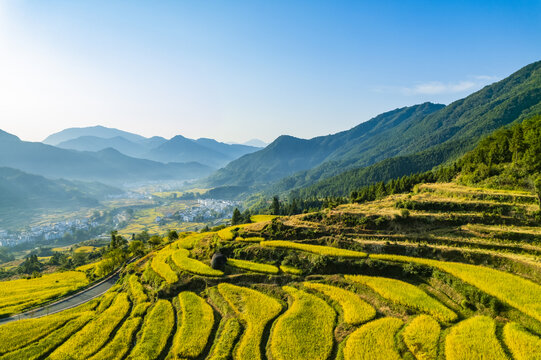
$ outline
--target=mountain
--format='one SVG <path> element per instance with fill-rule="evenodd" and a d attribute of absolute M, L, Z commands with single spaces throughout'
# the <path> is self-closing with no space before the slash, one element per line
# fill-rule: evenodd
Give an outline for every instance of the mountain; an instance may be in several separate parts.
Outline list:
<path fill-rule="evenodd" d="M 69 128 L 53 134 L 43 140 L 43 144 L 53 145 L 57 145 L 63 142 L 81 137 L 85 137 L 89 136 L 107 139 L 118 137 L 122 137 L 132 142 L 136 142 L 145 141 L 146 138 L 142 136 L 113 128 L 109 128 L 98 125 L 98 126 L 75 128 Z"/>
<path fill-rule="evenodd" d="M 178 161 L 180 158 L 183 161 L 194 161 L 214 167 L 220 167 L 225 165 L 231 161 L 243 155 L 259 150 L 258 148 L 242 145 L 233 145 L 217 142 L 216 140 L 203 138 L 196 140 L 189 139 L 180 135 L 177 135 L 168 141 L 161 144 L 144 155 L 144 157 L 152 160 L 164 162 Z"/>
<path fill-rule="evenodd" d="M 100 126 L 80 128 L 70 128 L 51 135 L 45 139 L 44 143 L 67 149 L 83 151 L 100 151 L 108 148 L 112 148 L 128 156 L 157 161 L 165 163 L 174 162 L 198 162 L 210 167 L 219 168 L 244 155 L 259 150 L 259 147 L 236 144 L 230 144 L 222 143 L 212 139 L 202 138 L 194 140 L 178 135 L 169 140 L 157 136 L 148 138 L 135 134 L 112 128 Z"/>
<path fill-rule="evenodd" d="M 116 150 L 109 148 L 96 152 L 84 152 L 63 149 L 41 143 L 22 141 L 17 137 L 0 130 L 0 166 L 10 167 L 51 178 L 57 178 L 76 179 L 90 181 L 99 181 L 109 184 L 120 184 L 152 180 L 181 180 L 198 178 L 209 174 L 213 168 L 197 163 L 173 163 L 165 164 L 149 160 L 134 158 L 122 154 Z"/>
<path fill-rule="evenodd" d="M 79 210 L 83 208 L 92 208 L 98 206 L 100 201 L 110 195 L 123 194 L 122 190 L 96 182 L 72 181 L 63 179 L 55 180 L 48 179 L 42 176 L 30 174 L 13 168 L 0 167 L 0 229 L 17 228 L 31 219 L 36 219 L 40 216 L 50 214 L 50 212 Z"/>
<path fill-rule="evenodd" d="M 272 143 L 262 150 L 245 156 L 232 162 L 212 175 L 208 180 L 211 186 L 232 185 L 244 186 L 261 185 L 266 185 L 300 171 L 311 169 L 325 162 L 343 159 L 353 163 L 360 157 L 370 161 L 376 161 L 385 157 L 385 154 L 395 155 L 398 150 L 386 141 L 390 134 L 404 131 L 414 123 L 443 108 L 445 105 L 426 103 L 399 109 L 384 113 L 347 131 L 327 136 L 322 136 L 307 140 L 285 135 L 279 137 Z"/>
<path fill-rule="evenodd" d="M 486 87 L 471 95 L 447 106 L 443 109 L 427 117 L 396 139 L 397 143 L 401 141 L 407 141 L 400 156 L 387 159 L 369 166 L 352 169 L 331 177 L 320 177 L 317 181 L 309 182 L 304 179 L 323 169 L 314 169 L 283 180 L 273 187 L 272 191 L 281 192 L 296 188 L 294 195 L 309 196 L 337 196 L 346 195 L 356 188 L 373 183 L 429 170 L 436 166 L 457 158 L 473 148 L 484 137 L 498 129 L 514 122 L 518 123 L 525 119 L 541 113 L 541 60 L 523 68 L 505 79 Z M 332 168 L 336 164 L 325 164 Z"/>
<path fill-rule="evenodd" d="M 345 132 L 309 140 L 305 140 L 288 137 L 280 137 L 265 149 L 239 159 L 213 174 L 207 181 L 210 186 L 237 185 L 262 186 L 274 183 L 266 191 L 283 192 L 295 189 L 318 187 L 307 193 L 315 194 L 340 195 L 347 194 L 347 189 L 363 186 L 375 181 L 380 181 L 426 170 L 457 157 L 469 150 L 483 137 L 500 127 L 541 112 L 541 62 L 536 62 L 525 67 L 505 79 L 488 86 L 469 96 L 446 106 L 427 103 L 388 112 Z"/>
<path fill-rule="evenodd" d="M 79 181 L 74 182 L 62 179 L 58 180 L 51 180 L 42 176 L 30 174 L 24 172 L 16 169 L 4 167 L 0 167 L 0 197 L 3 201 L 0 204 L 0 209 L 45 208 L 71 208 L 97 206 L 98 200 L 109 195 L 115 195 L 123 192 L 119 189 L 98 183 L 90 183 Z"/>
<path fill-rule="evenodd" d="M 258 139 L 255 138 L 248 141 L 241 143 L 231 142 L 227 142 L 227 144 L 233 144 L 231 145 L 237 144 L 250 146 L 263 148 L 270 144 Z"/>
<path fill-rule="evenodd" d="M 135 143 L 121 136 L 117 136 L 112 138 L 104 138 L 93 136 L 82 136 L 77 138 L 64 141 L 56 145 L 58 147 L 68 149 L 83 151 L 99 151 L 108 148 L 112 148 L 126 155 L 134 157 L 140 157 L 145 153 L 149 151 L 149 148 L 145 145 L 141 143 Z"/>

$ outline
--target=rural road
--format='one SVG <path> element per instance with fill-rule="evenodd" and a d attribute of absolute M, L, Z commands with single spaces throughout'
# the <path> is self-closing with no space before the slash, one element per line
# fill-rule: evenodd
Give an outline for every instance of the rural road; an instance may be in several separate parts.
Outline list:
<path fill-rule="evenodd" d="M 122 267 L 106 278 L 86 289 L 67 297 L 45 306 L 6 318 L 0 319 L 0 325 L 13 321 L 25 319 L 36 318 L 51 314 L 77 306 L 103 294 L 113 286 L 119 278 L 119 274 Z"/>

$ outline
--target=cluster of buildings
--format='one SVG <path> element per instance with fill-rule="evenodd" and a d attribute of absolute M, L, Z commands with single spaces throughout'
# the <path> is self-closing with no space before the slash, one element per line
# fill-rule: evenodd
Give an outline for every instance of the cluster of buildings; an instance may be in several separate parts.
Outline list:
<path fill-rule="evenodd" d="M 227 218 L 231 218 L 234 208 L 239 206 L 240 203 L 235 201 L 207 199 L 198 199 L 196 204 L 186 209 L 180 210 L 173 214 L 167 214 L 163 217 L 156 217 L 156 222 L 159 223 L 168 219 L 171 219 L 184 222 L 203 222 L 216 219 Z"/>
<path fill-rule="evenodd" d="M 53 240 L 62 238 L 66 233 L 70 233 L 79 230 L 86 230 L 99 224 L 95 221 L 92 221 L 88 219 L 73 219 L 60 222 L 38 226 L 33 226 L 28 229 L 19 231 L 9 231 L 0 229 L 0 246 L 13 246 L 21 243 L 28 242 L 46 240 Z"/>

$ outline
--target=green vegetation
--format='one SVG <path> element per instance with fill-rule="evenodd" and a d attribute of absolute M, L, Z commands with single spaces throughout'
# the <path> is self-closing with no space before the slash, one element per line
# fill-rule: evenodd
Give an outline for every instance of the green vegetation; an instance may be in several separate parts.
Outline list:
<path fill-rule="evenodd" d="M 174 272 L 166 261 L 174 252 L 170 247 L 167 247 L 158 252 L 152 260 L 151 265 L 153 270 L 165 280 L 169 284 L 178 282 L 178 275 Z"/>
<path fill-rule="evenodd" d="M 360 258 L 365 258 L 368 256 L 366 253 L 344 249 L 337 248 L 326 246 L 314 245 L 298 243 L 288 241 L 274 240 L 269 241 L 262 241 L 260 244 L 265 247 L 272 247 L 290 249 L 298 250 L 312 253 L 320 255 L 333 256 L 339 257 Z"/>
<path fill-rule="evenodd" d="M 219 270 L 216 270 L 209 266 L 195 259 L 189 258 L 189 251 L 182 248 L 177 250 L 172 253 L 172 260 L 180 269 L 196 274 L 206 276 L 222 276 L 223 272 Z"/>
<path fill-rule="evenodd" d="M 457 315 L 438 301 L 432 298 L 418 288 L 408 283 L 393 279 L 378 277 L 373 277 L 358 275 L 347 275 L 344 277 L 348 280 L 366 285 L 383 297 L 399 304 L 411 307 L 420 311 L 428 313 L 437 319 L 444 322 L 453 321 L 457 319 Z"/>
<path fill-rule="evenodd" d="M 481 266 L 450 262 L 446 262 L 434 260 L 394 255 L 372 255 L 371 258 L 386 260 L 417 263 L 434 267 L 445 271 L 491 295 L 504 302 L 541 321 L 541 312 L 538 299 L 541 299 L 541 286 L 533 282 L 512 274 Z"/>
<path fill-rule="evenodd" d="M 245 260 L 235 259 L 227 259 L 227 264 L 234 267 L 250 271 L 266 273 L 274 274 L 278 274 L 279 270 L 276 266 L 272 265 L 259 263 Z"/>
<path fill-rule="evenodd" d="M 344 319 L 345 322 L 352 325 L 357 325 L 368 321 L 375 317 L 376 311 L 374 308 L 363 300 L 356 294 L 350 291 L 342 289 L 338 287 L 318 283 L 304 282 L 303 285 L 308 288 L 321 292 L 338 303 L 342 310 Z"/>
<path fill-rule="evenodd" d="M 28 319 L 10 323 L 0 326 L 0 354 L 4 354 L 16 350 L 36 341 L 38 339 L 43 336 L 44 333 L 50 333 L 63 326 L 68 322 L 80 314 L 70 313 L 67 314 L 62 313 L 48 317 L 44 317 L 36 319 Z"/>
<path fill-rule="evenodd" d="M 441 328 L 437 321 L 427 315 L 419 315 L 407 325 L 403 333 L 404 341 L 408 348 L 415 356 L 417 360 L 436 360 L 438 356 L 438 347 Z"/>
<path fill-rule="evenodd" d="M 194 293 L 190 292 L 181 292 L 178 297 L 180 304 L 180 309 L 178 318 L 180 326 L 174 336 L 171 353 L 176 358 L 195 358 L 200 355 L 206 345 L 214 324 L 214 317 L 212 308 L 201 298 Z"/>
<path fill-rule="evenodd" d="M 13 314 L 64 295 L 88 284 L 88 280 L 84 273 L 73 271 L 68 271 L 42 275 L 42 276 L 31 279 L 22 279 L 0 282 L 0 315 Z"/>
<path fill-rule="evenodd" d="M 403 324 L 402 320 L 395 318 L 382 318 L 363 325 L 355 331 L 347 338 L 343 353 L 345 360 L 400 360 L 401 358 L 394 345 L 394 336 Z"/>
<path fill-rule="evenodd" d="M 245 330 L 236 349 L 235 356 L 236 359 L 252 359 L 256 360 L 261 359 L 260 346 L 262 334 L 266 324 L 280 313 L 282 306 L 277 300 L 262 293 L 254 290 L 225 283 L 218 284 L 218 290 L 231 308 L 237 313 L 239 317 L 245 324 Z"/>
<path fill-rule="evenodd" d="M 274 359 L 278 360 L 295 359 L 303 359 L 324 360 L 328 358 L 332 350 L 333 344 L 333 330 L 336 316 L 334 310 L 322 300 L 315 296 L 288 286 L 283 288 L 293 299 L 293 303 L 289 308 L 277 321 L 273 329 L 270 348 Z"/>
<path fill-rule="evenodd" d="M 119 329 L 115 336 L 111 341 L 92 357 L 88 360 L 121 360 L 129 351 L 133 342 L 136 332 L 142 322 L 142 318 L 138 317 L 133 317 L 126 320 Z"/>
<path fill-rule="evenodd" d="M 143 287 L 139 281 L 138 277 L 135 275 L 131 275 L 128 279 L 129 288 L 131 296 L 131 297 L 137 305 L 138 304 L 148 301 L 148 297 L 145 292 Z"/>
<path fill-rule="evenodd" d="M 508 359 L 503 350 L 496 336 L 496 328 L 495 323 L 491 318 L 484 316 L 476 316 L 461 322 L 453 327 L 446 337 L 445 344 L 445 352 L 447 360 L 477 359 L 496 360 L 504 360 Z"/>
<path fill-rule="evenodd" d="M 296 268 L 291 266 L 284 265 L 280 265 L 280 269 L 282 272 L 294 275 L 302 275 L 302 270 Z"/>
<path fill-rule="evenodd" d="M 221 331 L 212 349 L 211 354 L 208 359 L 211 360 L 225 360 L 230 358 L 232 353 L 235 342 L 238 338 L 241 332 L 241 325 L 238 320 L 233 318 L 228 318 L 225 322 Z"/>
<path fill-rule="evenodd" d="M 503 331 L 503 336 L 505 343 L 516 360 L 530 360 L 541 359 L 541 338 L 530 333 L 518 324 L 512 322 L 506 324 Z"/>
<path fill-rule="evenodd" d="M 84 313 L 81 313 L 80 316 L 69 322 L 64 326 L 41 339 L 32 343 L 28 346 L 6 354 L 0 357 L 1 360 L 18 360 L 22 359 L 29 360 L 33 360 L 42 359 L 45 355 L 58 346 L 62 344 L 92 319 L 96 315 L 92 312 L 88 312 Z"/>
<path fill-rule="evenodd" d="M 127 294 L 123 293 L 116 296 L 111 306 L 101 314 L 97 319 L 92 321 L 53 352 L 50 356 L 51 360 L 71 358 L 72 359 L 81 359 L 86 360 L 93 354 L 102 348 L 107 342 L 109 335 L 128 313 L 130 306 Z"/>
<path fill-rule="evenodd" d="M 160 299 L 156 303 L 145 318 L 140 339 L 137 342 L 135 346 L 129 355 L 128 359 L 138 360 L 139 359 L 157 359 L 165 348 L 166 344 L 174 325 L 174 317 L 173 308 L 170 302 L 166 300 Z"/>

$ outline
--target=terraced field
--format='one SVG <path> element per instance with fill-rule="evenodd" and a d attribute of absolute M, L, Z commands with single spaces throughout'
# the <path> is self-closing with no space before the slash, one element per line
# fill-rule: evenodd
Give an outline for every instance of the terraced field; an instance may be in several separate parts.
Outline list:
<path fill-rule="evenodd" d="M 430 184 L 419 186 L 410 194 L 393 195 L 371 203 L 343 205 L 323 212 L 276 218 L 265 217 L 258 223 L 225 229 L 219 233 L 189 234 L 155 249 L 147 256 L 127 267 L 117 286 L 103 296 L 79 307 L 39 319 L 17 321 L 0 327 L 0 359 L 270 359 L 404 359 L 408 360 L 473 359 L 541 359 L 541 247 L 536 240 L 541 230 L 533 215 L 538 208 L 535 198 L 528 193 L 471 188 L 455 184 Z M 211 267 L 211 256 L 219 250 L 228 260 L 219 271 Z"/>

